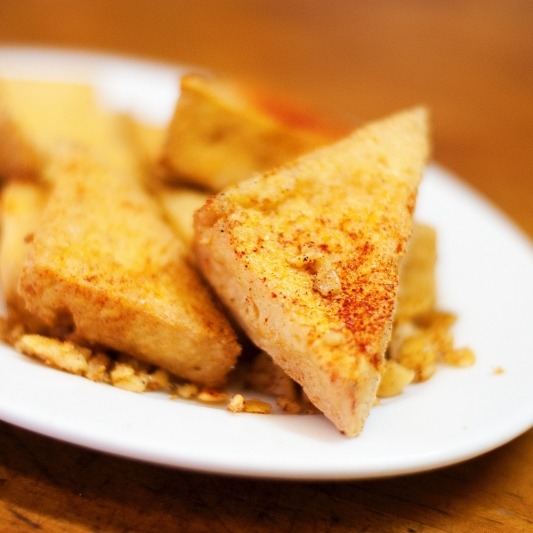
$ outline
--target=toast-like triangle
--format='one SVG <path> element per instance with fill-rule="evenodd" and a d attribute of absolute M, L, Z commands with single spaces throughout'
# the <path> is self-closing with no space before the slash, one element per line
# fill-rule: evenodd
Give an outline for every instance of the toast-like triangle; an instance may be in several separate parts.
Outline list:
<path fill-rule="evenodd" d="M 188 249 L 173 233 L 162 217 L 157 202 L 144 191 L 139 180 L 98 158 L 88 149 L 76 149 L 59 156 L 48 170 L 50 182 L 54 184 L 40 223 L 29 246 L 19 279 L 19 289 L 29 310 L 51 325 L 73 326 L 75 335 L 83 340 L 122 351 L 168 370 L 181 377 L 210 387 L 223 384 L 240 351 L 234 332 L 217 305 L 210 290 L 187 261 Z"/>
<path fill-rule="evenodd" d="M 385 351 L 390 337 L 397 296 L 399 266 L 410 234 L 418 187 L 429 152 L 427 113 L 423 108 L 415 108 L 363 127 L 342 141 L 308 154 L 284 167 L 244 181 L 209 199 L 195 215 L 196 252 L 200 266 L 208 280 L 252 340 L 270 355 L 276 363 L 301 385 L 311 401 L 345 434 L 352 436 L 359 434 L 375 400 Z"/>

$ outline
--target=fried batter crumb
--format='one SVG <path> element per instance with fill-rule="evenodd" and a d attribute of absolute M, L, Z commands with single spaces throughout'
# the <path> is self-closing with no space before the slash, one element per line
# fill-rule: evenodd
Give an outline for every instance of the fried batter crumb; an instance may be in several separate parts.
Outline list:
<path fill-rule="evenodd" d="M 88 367 L 88 360 L 91 354 L 90 350 L 84 348 L 67 341 L 63 341 L 35 334 L 23 334 L 16 343 L 15 348 L 22 353 L 39 359 L 48 365 L 77 375 L 84 375 Z"/>
<path fill-rule="evenodd" d="M 451 350 L 445 353 L 443 358 L 445 362 L 451 365 L 459 367 L 467 367 L 472 366 L 475 362 L 475 356 L 473 352 L 470 348 L 459 348 Z"/>
<path fill-rule="evenodd" d="M 272 406 L 267 402 L 260 400 L 256 399 L 244 400 L 244 412 L 250 413 L 261 414 L 270 414 L 272 411 Z"/>
<path fill-rule="evenodd" d="M 171 397 L 178 397 L 184 399 L 191 399 L 196 398 L 199 392 L 199 388 L 196 384 L 190 383 L 179 383 L 174 389 L 174 393 Z"/>
<path fill-rule="evenodd" d="M 240 394 L 236 394 L 234 395 L 233 395 L 230 401 L 227 406 L 227 410 L 231 412 L 237 413 L 245 411 L 244 410 L 244 397 Z"/>
<path fill-rule="evenodd" d="M 468 347 L 459 348 L 455 347 L 452 328 L 457 318 L 453 313 L 435 310 L 430 311 L 399 322 L 395 324 L 387 355 L 389 359 L 414 372 L 414 382 L 420 382 L 429 379 L 436 371 L 438 364 L 443 363 L 458 367 L 465 367 L 472 366 L 475 362 L 474 352 Z"/>
<path fill-rule="evenodd" d="M 242 412 L 260 414 L 270 414 L 272 411 L 272 407 L 269 403 L 262 400 L 257 399 L 253 399 L 245 400 L 241 394 L 237 393 L 232 397 L 230 401 L 227 405 L 227 410 L 234 413 L 240 413 Z"/>
<path fill-rule="evenodd" d="M 228 397 L 227 393 L 223 391 L 214 389 L 203 389 L 198 393 L 197 397 L 198 401 L 206 403 L 222 403 L 226 401 Z"/>
<path fill-rule="evenodd" d="M 393 360 L 386 360 L 382 373 L 382 377 L 377 394 L 379 398 L 383 398 L 395 396 L 401 393 L 406 386 L 413 382 L 416 374 L 415 371 L 404 366 Z"/>

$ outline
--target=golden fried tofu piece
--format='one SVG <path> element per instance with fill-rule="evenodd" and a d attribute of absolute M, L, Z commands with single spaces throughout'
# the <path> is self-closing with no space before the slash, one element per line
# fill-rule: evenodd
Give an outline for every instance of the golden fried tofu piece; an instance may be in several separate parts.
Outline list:
<path fill-rule="evenodd" d="M 410 235 L 417 190 L 429 152 L 427 114 L 423 108 L 415 108 L 363 127 L 345 139 L 306 155 L 281 168 L 247 180 L 211 198 L 195 215 L 195 246 L 199 263 L 204 274 L 243 329 L 291 377 L 301 385 L 311 401 L 344 433 L 351 436 L 359 434 L 375 400 L 386 348 L 389 342 L 397 296 L 399 265 Z"/>
<path fill-rule="evenodd" d="M 35 232 L 19 280 L 19 289 L 29 309 L 49 324 L 73 327 L 76 338 L 124 352 L 165 369 L 184 378 L 210 386 L 221 385 L 233 365 L 240 350 L 235 334 L 214 300 L 210 291 L 185 259 L 187 251 L 162 218 L 156 201 L 147 194 L 137 179 L 94 156 L 90 150 L 74 151 L 70 150 L 58 157 L 48 170 L 50 182 L 55 184 L 50 194 L 41 223 Z"/>
<path fill-rule="evenodd" d="M 436 264 L 437 258 L 436 235 L 435 229 L 427 225 L 415 223 L 405 256 L 402 261 L 400 271 L 400 281 L 398 295 L 398 302 L 395 319 L 400 320 L 409 319 L 432 311 L 436 304 Z"/>
<path fill-rule="evenodd" d="M 159 190 L 157 194 L 162 205 L 165 214 L 175 232 L 183 241 L 188 247 L 192 247 L 194 230 L 193 223 L 193 219 L 195 211 L 203 206 L 208 197 L 206 193 L 192 189 L 182 188 L 170 188 L 166 187 Z"/>
<path fill-rule="evenodd" d="M 14 79 L 0 79 L 0 136 L 3 140 L 0 144 L 0 175 L 9 178 L 28 177 L 37 178 L 41 176 L 47 160 L 63 144 L 89 146 L 107 159 L 109 163 L 122 168 L 129 166 L 131 171 L 131 155 L 118 147 L 113 140 L 119 133 L 122 125 L 116 117 L 100 109 L 94 90 L 88 85 L 79 83 Z"/>
<path fill-rule="evenodd" d="M 255 88 L 199 75 L 188 75 L 181 79 L 181 90 L 170 125 L 161 161 L 168 172 L 168 179 L 174 182 L 188 183 L 214 191 L 218 191 L 253 174 L 279 165 L 319 146 L 331 142 L 345 132 L 325 125 L 309 112 L 299 110 L 295 105 L 284 102 L 277 96 L 269 95 Z"/>

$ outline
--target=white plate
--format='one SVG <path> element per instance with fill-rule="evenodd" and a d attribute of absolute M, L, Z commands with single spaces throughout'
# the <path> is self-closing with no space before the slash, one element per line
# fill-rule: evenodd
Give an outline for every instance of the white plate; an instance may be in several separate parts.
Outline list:
<path fill-rule="evenodd" d="M 460 319 L 455 331 L 458 343 L 471 346 L 477 354 L 477 365 L 468 369 L 441 368 L 429 382 L 409 387 L 407 392 L 374 408 L 360 437 L 352 439 L 341 436 L 323 416 L 309 416 L 232 414 L 224 410 L 171 399 L 161 394 L 149 393 L 142 395 L 122 391 L 42 366 L 8 348 L 0 345 L 0 419 L 52 437 L 105 452 L 175 467 L 246 476 L 304 479 L 354 479 L 395 475 L 432 469 L 471 458 L 503 444 L 529 429 L 533 423 L 533 250 L 530 241 L 490 205 L 440 167 L 431 164 L 427 170 L 419 199 L 417 218 L 438 228 L 440 307 L 458 312 Z M 133 60 L 71 51 L 0 48 L 0 73 L 21 76 L 89 80 L 98 87 L 105 101 L 161 123 L 170 115 L 177 93 L 178 68 Z"/>

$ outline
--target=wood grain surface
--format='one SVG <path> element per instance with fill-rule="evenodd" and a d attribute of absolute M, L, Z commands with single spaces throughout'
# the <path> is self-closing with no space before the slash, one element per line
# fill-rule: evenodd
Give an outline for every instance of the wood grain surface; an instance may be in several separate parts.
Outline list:
<path fill-rule="evenodd" d="M 416 103 L 426 103 L 432 110 L 435 159 L 485 195 L 532 238 L 533 234 L 533 2 L 528 0 L 424 1 L 277 1 L 164 1 L 1 0 L 0 5 L 0 43 L 81 48 L 140 56 L 162 61 L 200 65 L 291 92 L 327 112 L 349 119 L 370 119 Z M 69 532 L 276 531 L 466 532 L 533 531 L 533 430 L 492 452 L 462 464 L 428 473 L 374 481 L 331 483 L 276 482 L 203 475 L 143 464 L 77 448 L 0 423 L 0 532 L 61 531 Z"/>

